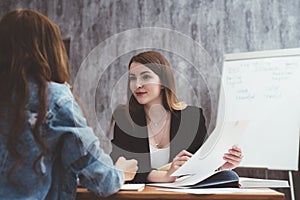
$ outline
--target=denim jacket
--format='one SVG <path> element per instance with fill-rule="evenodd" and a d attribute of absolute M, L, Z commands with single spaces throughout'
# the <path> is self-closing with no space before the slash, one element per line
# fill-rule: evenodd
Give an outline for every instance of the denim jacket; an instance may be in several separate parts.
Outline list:
<path fill-rule="evenodd" d="M 76 191 L 78 179 L 82 186 L 94 192 L 98 195 L 105 196 L 111 195 L 119 190 L 124 180 L 123 173 L 115 168 L 111 159 L 100 147 L 98 138 L 94 134 L 92 129 L 88 125 L 79 106 L 74 99 L 68 84 L 48 83 L 48 107 L 45 121 L 40 128 L 40 132 L 46 141 L 47 151 L 37 165 L 37 170 L 42 174 L 44 182 L 40 185 L 41 178 L 37 176 L 32 168 L 33 164 L 40 152 L 40 148 L 36 143 L 33 137 L 32 132 L 37 116 L 38 104 L 37 85 L 32 82 L 29 84 L 30 92 L 30 96 L 28 105 L 26 111 L 26 120 L 25 127 L 21 135 L 21 139 L 26 145 L 26 158 L 18 169 L 13 174 L 12 178 L 18 182 L 20 186 L 13 185 L 8 181 L 7 176 L 9 169 L 13 166 L 14 162 L 13 158 L 9 155 L 6 142 L 7 140 L 6 135 L 8 131 L 9 122 L 7 115 L 9 108 L 0 108 L 0 199 L 22 199 L 39 200 L 46 199 L 53 200 L 58 199 L 67 200 L 76 198 Z"/>

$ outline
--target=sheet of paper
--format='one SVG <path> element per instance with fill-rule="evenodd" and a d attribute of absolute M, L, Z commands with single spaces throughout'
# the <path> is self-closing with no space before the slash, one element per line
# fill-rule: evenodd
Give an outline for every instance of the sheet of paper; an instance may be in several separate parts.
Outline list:
<path fill-rule="evenodd" d="M 131 190 L 135 191 L 133 190 L 138 191 L 142 191 L 144 188 L 145 184 L 123 184 L 121 188 L 121 190 Z"/>
<path fill-rule="evenodd" d="M 174 189 L 158 188 L 157 190 L 173 192 L 177 192 L 193 194 L 234 194 L 232 193 L 238 194 L 236 193 L 251 194 L 272 193 L 276 193 L 276 191 L 268 189 L 249 189 L 231 188 L 216 188 L 198 189 Z"/>
<path fill-rule="evenodd" d="M 185 163 L 185 164 L 172 174 L 172 176 L 178 176 L 190 174 L 196 174 L 199 176 L 205 176 L 213 172 L 224 163 L 223 157 L 233 145 L 239 145 L 242 139 L 244 133 L 250 121 L 225 121 L 221 124 L 219 123 L 209 137 L 197 152 L 193 155 L 191 159 Z"/>

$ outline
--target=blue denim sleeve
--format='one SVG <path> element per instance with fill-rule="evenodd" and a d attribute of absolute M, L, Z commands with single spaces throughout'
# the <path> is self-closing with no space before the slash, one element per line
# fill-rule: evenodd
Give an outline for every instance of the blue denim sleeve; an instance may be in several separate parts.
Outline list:
<path fill-rule="evenodd" d="M 62 162 L 64 167 L 68 168 L 79 177 L 81 185 L 101 196 L 108 196 L 118 191 L 124 182 L 123 172 L 122 172 L 114 167 L 112 160 L 108 154 L 107 154 L 101 149 L 99 140 L 95 135 L 92 129 L 88 125 L 79 106 L 73 98 L 61 105 L 51 124 L 51 129 L 62 134 L 63 140 L 61 155 Z"/>

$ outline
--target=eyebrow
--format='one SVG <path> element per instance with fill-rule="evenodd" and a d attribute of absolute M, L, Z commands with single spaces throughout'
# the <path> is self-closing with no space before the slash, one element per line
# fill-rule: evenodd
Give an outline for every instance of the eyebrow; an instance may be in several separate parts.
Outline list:
<path fill-rule="evenodd" d="M 152 73 L 149 71 L 144 71 L 139 74 L 141 75 L 149 73 Z M 129 74 L 135 76 L 135 74 L 131 73 Z"/>

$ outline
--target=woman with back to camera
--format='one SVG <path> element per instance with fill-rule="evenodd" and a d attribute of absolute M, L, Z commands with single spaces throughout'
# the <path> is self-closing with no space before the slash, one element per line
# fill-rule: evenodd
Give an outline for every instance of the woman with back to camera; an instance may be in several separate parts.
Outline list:
<path fill-rule="evenodd" d="M 194 106 L 189 106 L 182 102 L 178 101 L 175 91 L 175 83 L 170 64 L 164 56 L 157 52 L 152 51 L 143 52 L 132 57 L 129 63 L 129 72 L 127 94 L 127 101 L 126 105 L 120 106 L 113 112 L 114 132 L 112 143 L 113 148 L 111 154 L 114 160 L 122 156 L 129 158 L 138 159 L 139 169 L 133 181 L 134 182 L 173 182 L 177 178 L 170 176 L 173 172 L 185 163 L 199 148 L 202 145 L 207 133 L 202 109 Z M 232 169 L 238 166 L 242 158 L 242 153 L 240 147 L 234 146 L 224 156 L 225 163 L 219 169 Z M 171 167 L 167 170 L 157 170 L 157 168 L 164 165 L 171 162 Z"/>
<path fill-rule="evenodd" d="M 81 185 L 102 196 L 107 196 L 118 191 L 125 180 L 131 180 L 137 169 L 137 164 L 135 160 L 128 161 L 123 158 L 119 159 L 114 167 L 111 159 L 99 146 L 99 141 L 87 123 L 85 118 L 69 87 L 69 64 L 59 28 L 45 16 L 40 13 L 29 10 L 17 9 L 9 12 L 0 19 L 0 158 L 0 199 L 75 199 L 78 178 Z"/>

